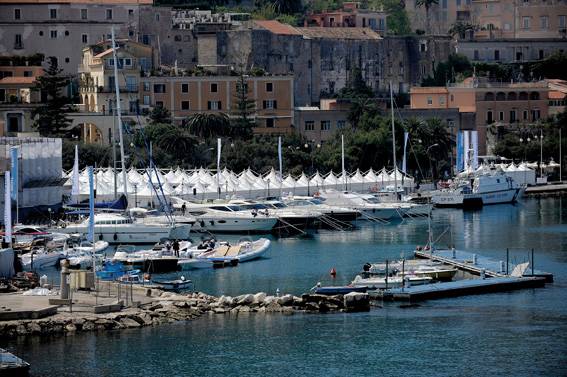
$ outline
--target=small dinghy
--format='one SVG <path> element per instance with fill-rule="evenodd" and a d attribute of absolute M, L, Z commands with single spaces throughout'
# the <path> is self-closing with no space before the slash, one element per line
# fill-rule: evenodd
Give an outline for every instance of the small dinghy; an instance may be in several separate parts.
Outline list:
<path fill-rule="evenodd" d="M 167 291 L 179 291 L 184 290 L 193 289 L 193 281 L 186 279 L 183 275 L 179 279 L 165 280 L 153 280 L 152 283 L 156 285 L 160 288 Z"/>

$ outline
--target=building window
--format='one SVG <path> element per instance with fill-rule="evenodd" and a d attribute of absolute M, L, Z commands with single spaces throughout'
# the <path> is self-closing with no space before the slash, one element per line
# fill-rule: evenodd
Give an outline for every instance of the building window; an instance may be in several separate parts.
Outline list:
<path fill-rule="evenodd" d="M 44 32 L 43 31 L 39 31 L 39 36 L 43 36 L 44 34 Z"/>
<path fill-rule="evenodd" d="M 134 15 L 134 11 L 133 9 L 129 9 L 128 12 L 129 17 L 132 17 Z"/>
<path fill-rule="evenodd" d="M 70 34 L 68 30 L 67 29 L 64 33 L 65 36 L 69 36 L 69 34 Z"/>
<path fill-rule="evenodd" d="M 427 98 L 427 105 L 432 105 L 433 103 L 432 98 L 433 97 L 429 96 Z"/>
<path fill-rule="evenodd" d="M 263 109 L 277 109 L 277 101 L 275 100 L 264 100 L 263 103 Z"/>
<path fill-rule="evenodd" d="M 166 88 L 165 84 L 154 84 L 154 88 L 153 88 L 154 93 L 164 93 L 166 92 Z"/>
<path fill-rule="evenodd" d="M 345 128 L 346 124 L 346 121 L 344 120 L 338 120 L 337 123 L 337 129 L 341 130 Z"/>
<path fill-rule="evenodd" d="M 516 122 L 516 110 L 511 110 L 509 114 L 509 122 L 512 123 Z"/>
<path fill-rule="evenodd" d="M 530 17 L 522 17 L 522 28 L 526 30 L 529 30 L 530 28 Z"/>
<path fill-rule="evenodd" d="M 131 67 L 132 65 L 132 59 L 130 58 L 124 58 L 123 61 L 123 66 L 127 67 Z"/>
<path fill-rule="evenodd" d="M 127 91 L 132 92 L 137 92 L 138 90 L 138 84 L 136 76 L 126 76 L 125 80 L 126 82 L 126 87 Z"/>
<path fill-rule="evenodd" d="M 144 95 L 143 98 L 143 104 L 146 105 L 150 105 L 150 96 L 148 95 Z"/>
<path fill-rule="evenodd" d="M 22 49 L 23 47 L 22 35 L 20 34 L 16 34 L 15 37 L 14 49 Z"/>
<path fill-rule="evenodd" d="M 540 48 L 539 53 L 539 60 L 543 60 L 544 58 L 544 50 L 541 50 Z"/>
<path fill-rule="evenodd" d="M 538 109 L 536 109 L 531 111 L 532 115 L 532 121 L 534 121 L 534 122 L 540 119 L 540 110 Z"/>
<path fill-rule="evenodd" d="M 24 77 L 31 77 L 33 76 L 33 72 L 31 71 L 24 71 Z"/>
<path fill-rule="evenodd" d="M 540 19 L 540 28 L 543 30 L 547 30 L 549 27 L 549 17 L 547 16 L 541 16 Z"/>
<path fill-rule="evenodd" d="M 88 18 L 88 10 L 86 9 L 81 9 L 80 12 L 82 21 L 83 20 L 87 20 Z"/>
<path fill-rule="evenodd" d="M 143 82 L 143 90 L 146 91 L 150 91 L 150 83 L 148 82 Z"/>
<path fill-rule="evenodd" d="M 14 19 L 16 20 L 20 20 L 21 18 L 21 9 L 14 9 Z"/>
<path fill-rule="evenodd" d="M 494 53 L 494 59 L 495 61 L 499 61 L 500 59 L 500 52 L 499 50 L 495 50 Z"/>
<path fill-rule="evenodd" d="M 266 127 L 269 128 L 274 128 L 275 124 L 275 122 L 273 118 L 270 118 L 266 119 Z"/>
<path fill-rule="evenodd" d="M 146 45 L 149 45 L 150 43 L 150 39 L 149 35 L 142 35 L 142 43 Z"/>
<path fill-rule="evenodd" d="M 159 22 L 160 18 L 160 17 L 159 13 L 156 13 L 155 16 L 155 21 L 158 22 Z"/>
<path fill-rule="evenodd" d="M 322 120 L 320 124 L 321 128 L 321 131 L 329 131 L 331 128 L 331 121 L 327 120 Z"/>
<path fill-rule="evenodd" d="M 523 120 L 528 120 L 528 112 L 529 111 L 525 110 L 523 112 Z"/>
<path fill-rule="evenodd" d="M 266 83 L 266 92 L 272 92 L 273 90 L 273 83 Z"/>
<path fill-rule="evenodd" d="M 65 63 L 69 63 L 70 62 L 70 58 L 68 57 L 65 58 Z"/>
<path fill-rule="evenodd" d="M 499 113 L 499 121 L 504 121 L 504 113 L 505 112 L 501 111 Z"/>
<path fill-rule="evenodd" d="M 156 108 L 157 107 L 163 108 L 164 104 L 163 105 L 163 101 L 156 101 L 155 104 Z"/>
<path fill-rule="evenodd" d="M 305 131 L 314 131 L 315 126 L 315 122 L 313 121 L 305 121 Z"/>
<path fill-rule="evenodd" d="M 487 124 L 492 124 L 494 121 L 493 117 L 493 113 L 492 110 L 488 110 L 487 112 L 486 119 Z"/>
<path fill-rule="evenodd" d="M 182 93 L 188 93 L 189 91 L 189 84 L 185 84 L 187 83 L 181 85 L 181 89 Z"/>
<path fill-rule="evenodd" d="M 82 37 L 82 42 L 83 44 L 87 44 L 88 42 L 88 35 L 86 34 L 82 34 L 81 39 Z"/>
<path fill-rule="evenodd" d="M 181 110 L 189 110 L 190 106 L 189 108 L 189 101 L 182 101 L 181 104 Z"/>
<path fill-rule="evenodd" d="M 106 9 L 106 19 L 108 20 L 112 20 L 113 16 L 112 11 L 112 9 Z"/>
<path fill-rule="evenodd" d="M 479 52 L 478 50 L 474 50 L 474 55 L 473 60 L 479 60 Z"/>
<path fill-rule="evenodd" d="M 50 38 L 55 39 L 57 38 L 57 30 L 51 30 L 50 33 Z"/>
<path fill-rule="evenodd" d="M 445 104 L 445 98 L 444 96 L 440 96 L 439 98 L 439 102 L 441 106 L 444 106 Z"/>
<path fill-rule="evenodd" d="M 4 89 L 0 89 L 0 103 L 5 102 L 6 102 L 6 90 Z"/>
<path fill-rule="evenodd" d="M 210 92 L 216 93 L 218 91 L 218 87 L 217 83 L 211 83 L 210 86 Z"/>
<path fill-rule="evenodd" d="M 566 28 L 567 22 L 567 16 L 563 15 L 559 15 L 558 18 L 558 22 L 559 28 L 564 29 Z"/>
<path fill-rule="evenodd" d="M 57 9 L 50 9 L 50 19 L 57 19 Z"/>
<path fill-rule="evenodd" d="M 221 101 L 208 101 L 207 104 L 207 109 L 210 110 L 222 110 L 222 106 Z"/>

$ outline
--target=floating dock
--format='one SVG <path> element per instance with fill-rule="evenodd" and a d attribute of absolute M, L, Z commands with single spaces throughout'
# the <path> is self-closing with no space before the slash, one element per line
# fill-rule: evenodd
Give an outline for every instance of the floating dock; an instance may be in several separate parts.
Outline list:
<path fill-rule="evenodd" d="M 513 290 L 544 287 L 546 283 L 553 282 L 553 275 L 549 273 L 540 271 L 530 268 L 526 268 L 527 264 L 521 265 L 515 265 L 465 251 L 451 250 L 436 250 L 432 252 L 423 250 L 415 250 L 415 257 L 423 259 L 427 259 L 449 265 L 471 274 L 481 276 L 477 279 L 469 279 L 447 282 L 441 282 L 401 288 L 393 288 L 369 293 L 373 299 L 377 299 L 397 301 L 415 301 L 453 297 L 467 295 L 509 291 Z M 533 267 L 533 251 L 531 257 Z"/>
<path fill-rule="evenodd" d="M 487 277 L 507 277 L 518 265 L 507 262 L 505 254 L 503 260 L 497 260 L 465 251 L 450 249 L 437 250 L 437 249 L 432 252 L 423 250 L 416 250 L 414 253 L 417 258 L 428 259 L 453 266 L 460 270 L 466 271 L 472 274 L 481 276 L 483 269 Z M 533 269 L 534 264 L 532 251 L 531 265 L 524 272 L 522 277 L 539 277 L 544 278 L 547 283 L 553 282 L 553 274 Z"/>
<path fill-rule="evenodd" d="M 532 197 L 537 197 L 558 196 L 562 196 L 567 194 L 567 184 L 561 183 L 554 183 L 550 184 L 534 186 L 527 187 L 524 193 L 525 196 Z"/>

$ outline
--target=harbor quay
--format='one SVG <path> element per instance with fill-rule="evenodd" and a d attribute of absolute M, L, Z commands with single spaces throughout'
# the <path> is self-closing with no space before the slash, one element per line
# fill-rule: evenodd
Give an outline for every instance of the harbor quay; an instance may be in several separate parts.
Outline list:
<path fill-rule="evenodd" d="M 228 296 L 217 297 L 200 292 L 182 293 L 167 292 L 151 286 L 144 287 L 128 285 L 121 286 L 114 282 L 101 282 L 98 293 L 90 292 L 75 292 L 72 300 L 65 300 L 43 296 L 27 296 L 20 294 L 0 294 L 0 338 L 10 338 L 32 336 L 70 335 L 75 333 L 105 330 L 117 330 L 161 325 L 181 321 L 189 321 L 205 315 L 240 315 L 252 313 L 262 314 L 266 313 L 291 315 L 297 313 L 359 312 L 370 310 L 368 294 L 355 292 L 345 295 L 330 296 L 311 294 L 305 294 L 300 297 L 289 294 L 278 296 L 270 296 L 263 292 L 232 297 Z M 64 300 L 66 305 L 61 305 Z"/>

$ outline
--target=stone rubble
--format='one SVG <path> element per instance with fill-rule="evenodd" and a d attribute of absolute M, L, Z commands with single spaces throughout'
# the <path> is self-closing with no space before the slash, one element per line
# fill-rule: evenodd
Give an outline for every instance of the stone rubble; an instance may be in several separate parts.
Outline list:
<path fill-rule="evenodd" d="M 364 293 L 350 293 L 345 295 L 329 296 L 313 294 L 305 294 L 299 297 L 288 294 L 279 297 L 270 296 L 263 292 L 252 294 L 246 294 L 234 297 L 226 296 L 217 297 L 198 292 L 186 294 L 179 294 L 168 292 L 159 292 L 152 302 L 136 308 L 127 308 L 117 312 L 98 314 L 86 312 L 61 312 L 50 317 L 39 319 L 5 321 L 0 323 L 0 338 L 12 338 L 20 336 L 41 336 L 69 334 L 80 332 L 115 330 L 159 325 L 172 322 L 192 320 L 205 314 L 216 314 L 237 315 L 241 313 L 280 313 L 289 315 L 300 312 L 305 313 L 350 312 L 368 311 L 370 308 L 368 295 Z"/>

